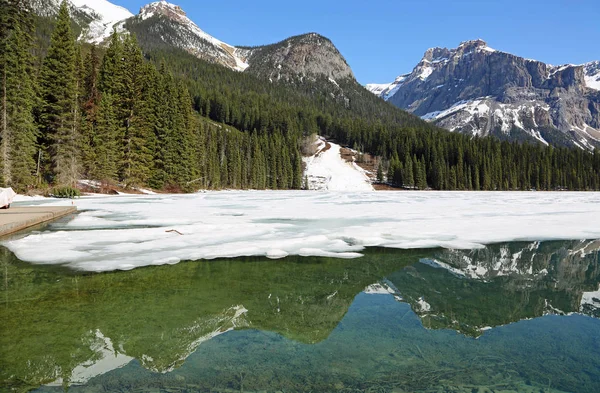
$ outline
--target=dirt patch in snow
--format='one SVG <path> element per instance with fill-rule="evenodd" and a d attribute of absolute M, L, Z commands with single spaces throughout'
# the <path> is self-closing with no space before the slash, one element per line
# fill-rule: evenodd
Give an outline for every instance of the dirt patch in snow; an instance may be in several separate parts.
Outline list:
<path fill-rule="evenodd" d="M 119 195 L 123 194 L 127 194 L 142 195 L 146 194 L 157 193 L 153 190 L 150 190 L 134 188 L 125 187 L 121 185 L 117 185 L 104 182 L 85 180 L 79 180 L 77 186 L 77 187 L 81 192 L 91 194 Z M 182 193 L 182 190 L 171 190 L 172 193 Z"/>
<path fill-rule="evenodd" d="M 373 183 L 373 188 L 377 191 L 408 191 L 408 190 L 403 188 L 392 186 L 388 184 L 384 183 Z"/>
<path fill-rule="evenodd" d="M 355 150 L 346 147 L 342 147 L 340 151 L 341 153 L 341 157 L 347 162 L 354 163 L 362 169 L 371 181 L 373 188 L 377 191 L 407 191 L 405 188 L 397 187 L 384 183 L 377 183 L 377 169 L 379 164 L 380 158 L 367 153 L 360 153 Z"/>
<path fill-rule="evenodd" d="M 350 163 L 354 163 L 362 169 L 372 182 L 376 182 L 377 167 L 379 162 L 378 158 L 367 153 L 360 153 L 355 150 L 346 147 L 342 147 L 340 151 L 342 159 Z"/>
<path fill-rule="evenodd" d="M 331 144 L 328 142 L 324 142 L 326 143 L 324 148 L 319 151 L 315 156 L 317 157 L 324 153 L 330 149 L 331 149 Z"/>

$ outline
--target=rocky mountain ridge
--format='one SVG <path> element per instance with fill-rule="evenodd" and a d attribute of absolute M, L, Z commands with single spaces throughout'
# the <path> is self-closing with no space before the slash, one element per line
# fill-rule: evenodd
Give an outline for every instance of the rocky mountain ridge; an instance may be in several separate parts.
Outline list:
<path fill-rule="evenodd" d="M 291 37 L 278 43 L 264 46 L 239 48 L 238 52 L 247 59 L 250 64 L 248 71 L 258 76 L 271 80 L 281 80 L 288 81 L 297 77 L 305 77 L 324 76 L 334 83 L 337 79 L 354 78 L 354 74 L 341 54 L 330 40 L 316 33 L 309 33 L 302 35 Z"/>
<path fill-rule="evenodd" d="M 182 49 L 203 60 L 219 64 L 236 71 L 244 71 L 272 81 L 289 81 L 307 78 L 314 80 L 319 77 L 327 77 L 335 84 L 337 79 L 349 78 L 354 80 L 354 76 L 346 61 L 330 40 L 316 33 L 311 33 L 288 38 L 278 43 L 256 47 L 236 47 L 220 40 L 205 32 L 187 16 L 181 7 L 163 0 L 153 2 L 142 7 L 136 16 L 128 11 L 105 0 L 68 0 L 73 18 L 82 28 L 82 32 L 78 39 L 85 42 L 100 44 L 106 44 L 113 30 L 135 33 L 143 48 L 172 47 Z M 61 0 L 31 0 L 34 12 L 41 16 L 50 17 L 57 14 Z"/>
<path fill-rule="evenodd" d="M 125 29 L 136 34 L 143 47 L 166 45 L 182 49 L 199 58 L 207 61 L 217 63 L 237 71 L 244 71 L 248 66 L 244 58 L 239 55 L 237 48 L 219 40 L 200 29 L 186 14 L 181 7 L 162 0 L 143 6 L 140 10 L 139 14 L 125 21 Z"/>
<path fill-rule="evenodd" d="M 600 62 L 595 62 L 579 65 L 552 66 L 539 61 L 528 59 L 490 48 L 484 40 L 463 41 L 456 49 L 438 48 L 429 48 L 411 73 L 399 76 L 393 83 L 366 85 L 367 89 L 395 105 L 451 131 L 481 136 L 494 135 L 503 139 L 536 141 L 557 146 L 575 146 L 586 149 L 592 149 L 600 144 Z"/>

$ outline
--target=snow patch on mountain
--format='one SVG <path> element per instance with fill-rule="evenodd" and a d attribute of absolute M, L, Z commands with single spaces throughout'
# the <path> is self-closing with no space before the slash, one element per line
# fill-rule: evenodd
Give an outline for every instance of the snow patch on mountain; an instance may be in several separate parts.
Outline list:
<path fill-rule="evenodd" d="M 589 292 L 585 292 L 582 294 L 581 307 L 580 305 L 582 311 L 586 306 L 589 306 L 595 308 L 600 308 L 600 286 L 597 291 Z"/>
<path fill-rule="evenodd" d="M 141 8 L 138 18 L 143 21 L 156 16 L 163 16 L 178 25 L 179 33 L 178 37 L 173 37 L 175 45 L 197 56 L 206 52 L 214 52 L 214 57 L 222 59 L 221 64 L 238 71 L 244 71 L 249 65 L 244 59 L 243 54 L 235 47 L 217 39 L 199 28 L 197 24 L 187 17 L 186 13 L 178 6 L 163 0 L 151 3 Z M 206 42 L 209 46 L 200 44 Z"/>
<path fill-rule="evenodd" d="M 323 138 L 319 138 L 315 141 L 316 147 L 316 153 L 312 156 L 303 159 L 306 166 L 305 175 L 308 182 L 307 187 L 312 190 L 347 191 L 372 191 L 373 189 L 368 177 L 363 170 L 354 163 L 347 162 L 341 156 L 341 149 L 340 145 L 327 141 Z"/>
<path fill-rule="evenodd" d="M 78 9 L 93 18 L 88 28 L 83 30 L 79 39 L 92 43 L 100 44 L 109 37 L 115 27 L 119 29 L 119 23 L 133 16 L 131 12 L 125 8 L 111 3 L 105 0 L 70 0 L 73 5 Z"/>
<path fill-rule="evenodd" d="M 378 84 L 376 83 L 372 83 L 370 84 L 366 84 L 365 87 L 368 90 L 372 93 L 376 95 L 381 96 L 383 92 L 387 90 L 390 87 L 391 83 Z"/>
<path fill-rule="evenodd" d="M 390 97 L 394 95 L 397 91 L 403 84 L 410 74 L 405 74 L 397 77 L 392 83 L 378 84 L 369 84 L 365 85 L 365 88 L 374 94 L 382 98 L 387 101 Z"/>
<path fill-rule="evenodd" d="M 600 61 L 592 62 L 581 65 L 568 64 L 555 66 L 517 56 L 490 48 L 485 41 L 479 39 L 462 42 L 457 48 L 451 49 L 437 47 L 428 49 L 410 74 L 402 76 L 400 84 L 380 84 L 366 85 L 370 91 L 397 106 L 411 112 L 448 130 L 474 136 L 496 135 L 504 139 L 537 141 L 545 145 L 576 147 L 586 150 L 593 150 L 600 145 L 600 116 L 598 112 L 598 96 L 589 89 L 600 90 Z"/>
<path fill-rule="evenodd" d="M 587 87 L 596 90 L 600 90 L 600 61 L 596 61 L 588 63 L 583 65 L 584 69 L 585 76 L 585 80 Z"/>
<path fill-rule="evenodd" d="M 379 283 L 372 284 L 366 287 L 363 291 L 363 293 L 373 295 L 385 295 L 396 294 L 397 292 L 394 288 L 390 287 L 387 283 L 383 282 L 377 282 Z"/>
<path fill-rule="evenodd" d="M 420 117 L 425 120 L 433 122 L 451 131 L 468 129 L 471 135 L 484 136 L 488 135 L 495 128 L 508 135 L 515 129 L 521 130 L 528 134 L 534 139 L 545 145 L 549 145 L 548 141 L 544 138 L 538 129 L 537 117 L 550 117 L 552 109 L 549 105 L 542 101 L 536 102 L 514 104 L 500 103 L 492 97 L 482 97 L 472 100 L 462 100 L 441 111 L 432 111 Z M 593 150 L 594 146 L 591 142 L 598 141 L 600 136 L 596 130 L 588 124 L 571 124 L 571 130 L 574 134 L 573 145 L 585 150 Z"/>
<path fill-rule="evenodd" d="M 415 307 L 417 308 L 417 312 L 424 313 L 430 312 L 431 310 L 431 306 L 428 302 L 427 303 L 423 297 L 420 297 L 417 301 Z"/>
<path fill-rule="evenodd" d="M 496 277 L 516 275 L 543 276 L 549 274 L 546 269 L 538 270 L 534 270 L 533 263 L 536 252 L 540 245 L 540 242 L 532 242 L 529 246 L 524 249 L 517 252 L 511 252 L 508 247 L 502 247 L 497 254 L 492 254 L 487 258 L 473 257 L 469 251 L 455 250 L 446 250 L 440 258 L 436 259 L 422 259 L 420 262 L 431 267 L 444 269 L 457 277 L 481 280 L 487 280 Z"/>

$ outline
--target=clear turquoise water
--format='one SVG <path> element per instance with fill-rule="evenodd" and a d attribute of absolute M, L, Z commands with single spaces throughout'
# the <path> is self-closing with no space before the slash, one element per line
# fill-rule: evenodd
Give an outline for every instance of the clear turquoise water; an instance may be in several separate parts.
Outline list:
<path fill-rule="evenodd" d="M 5 391 L 76 392 L 233 392 L 322 392 L 600 392 L 600 321 L 595 299 L 581 305 L 586 293 L 600 289 L 600 260 L 598 252 L 572 252 L 581 248 L 581 242 L 550 242 L 541 244 L 515 243 L 492 246 L 480 251 L 454 252 L 439 250 L 367 250 L 363 258 L 352 260 L 292 257 L 275 261 L 258 258 L 206 261 L 101 274 L 79 274 L 64 269 L 34 266 L 19 261 L 5 249 L 0 254 L 2 275 L 0 359 L 0 387 Z M 366 294 L 365 288 L 377 282 L 381 294 Z M 438 267 L 444 263 L 453 266 L 452 271 Z M 480 275 L 470 274 L 477 265 Z M 513 264 L 513 254 L 521 255 Z"/>

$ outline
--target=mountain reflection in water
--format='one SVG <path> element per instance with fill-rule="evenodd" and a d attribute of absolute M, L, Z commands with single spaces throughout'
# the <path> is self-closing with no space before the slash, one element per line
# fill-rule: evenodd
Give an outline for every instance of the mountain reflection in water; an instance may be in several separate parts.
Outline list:
<path fill-rule="evenodd" d="M 394 391 L 499 391 L 548 392 L 559 391 L 600 392 L 600 274 L 597 241 L 506 243 L 472 251 L 368 249 L 363 258 L 348 260 L 313 257 L 290 257 L 276 261 L 259 258 L 192 262 L 101 274 L 78 274 L 68 270 L 24 264 L 7 251 L 1 250 L 2 292 L 0 299 L 0 386 L 8 390 L 73 391 Z"/>

